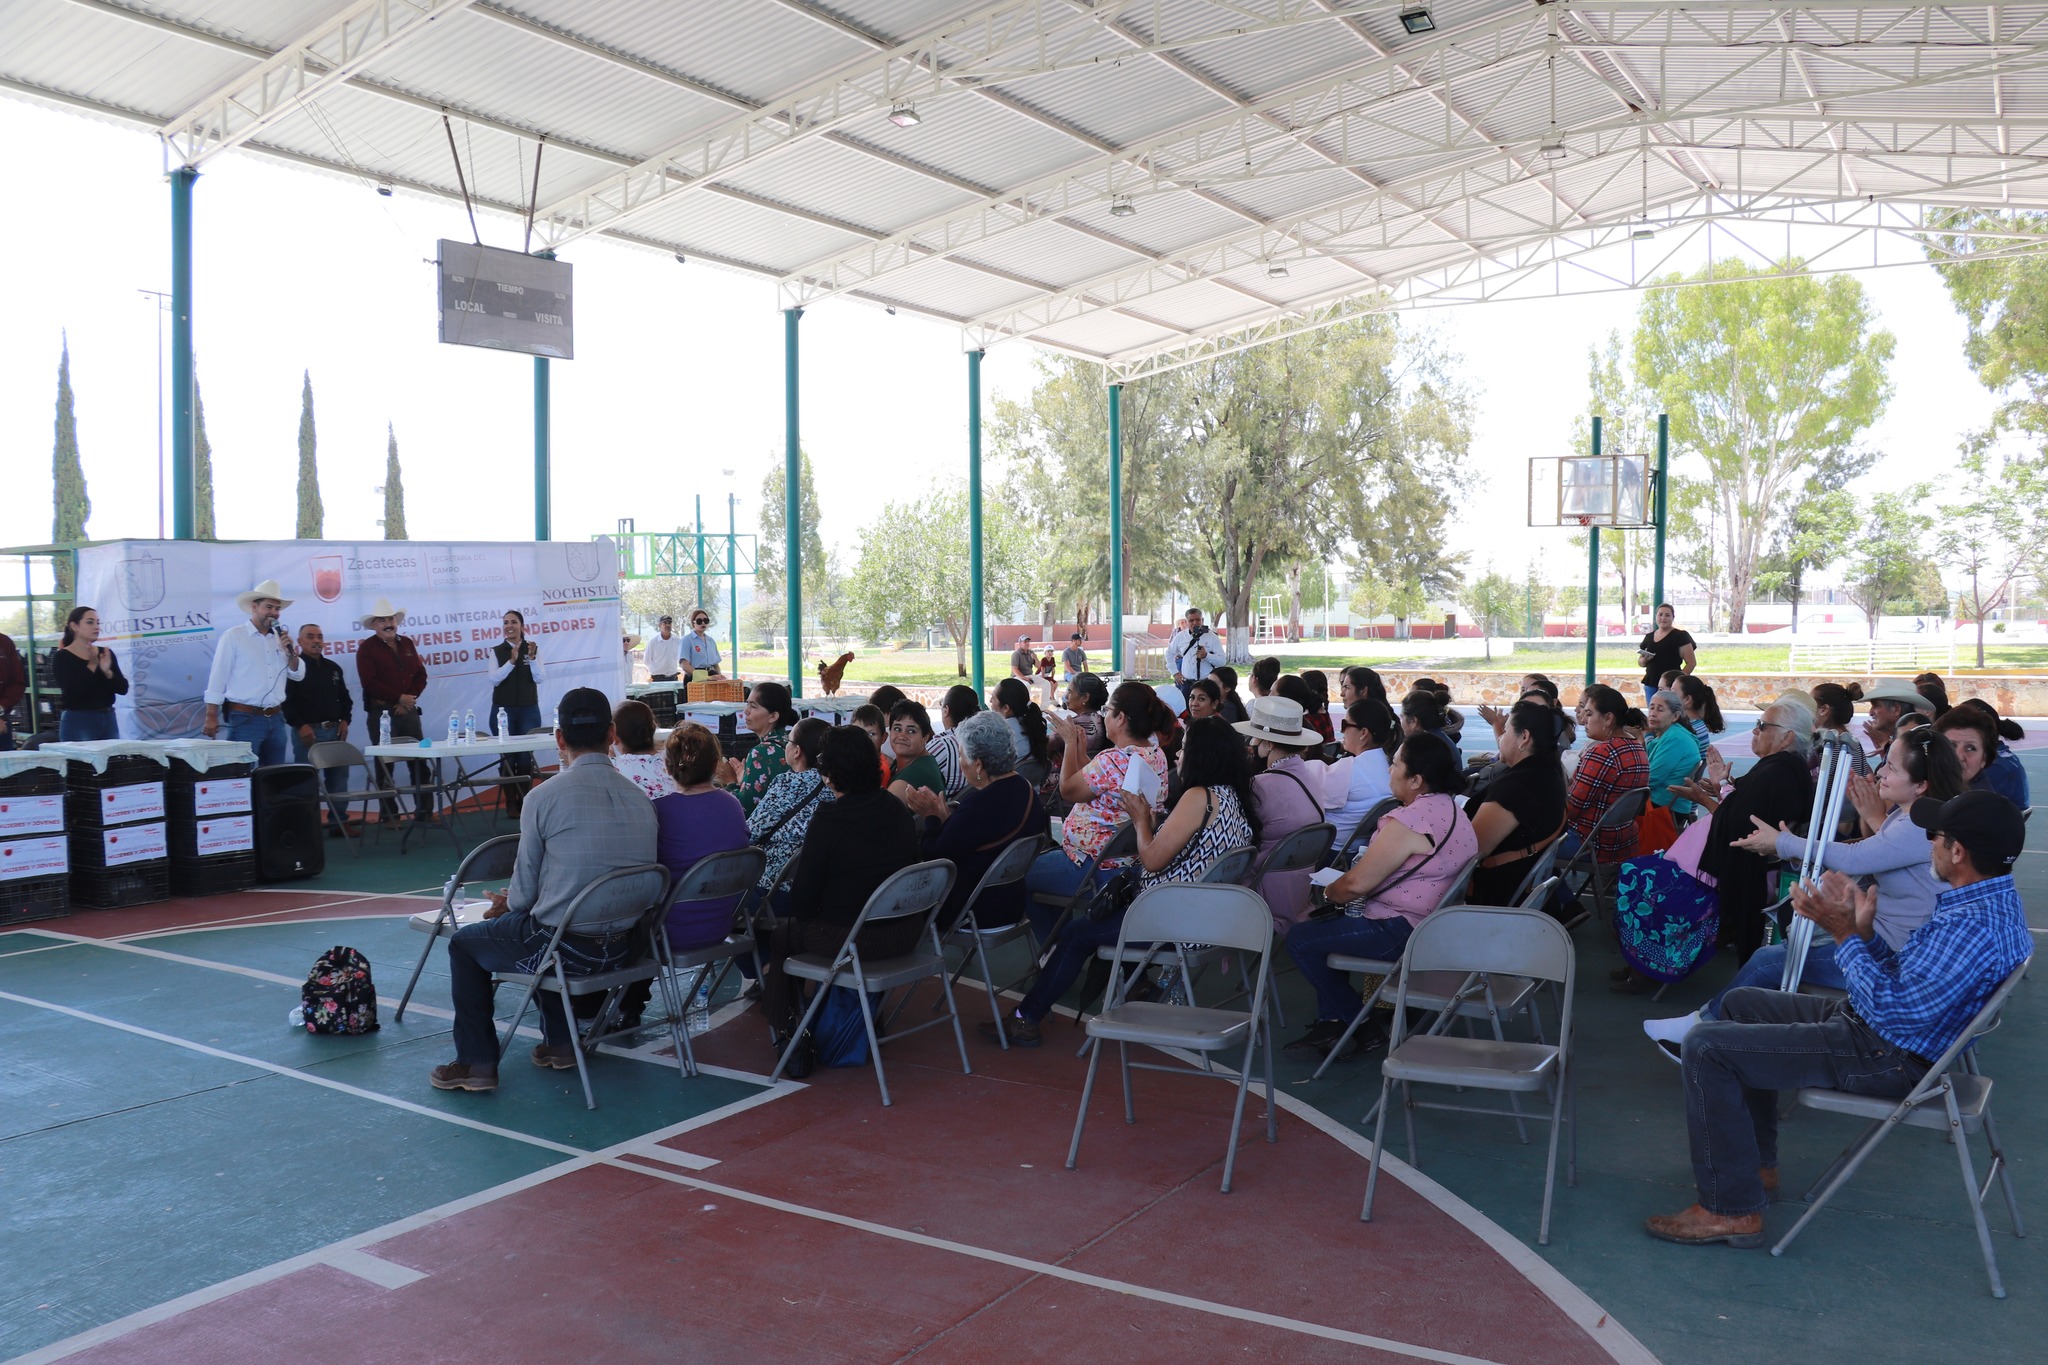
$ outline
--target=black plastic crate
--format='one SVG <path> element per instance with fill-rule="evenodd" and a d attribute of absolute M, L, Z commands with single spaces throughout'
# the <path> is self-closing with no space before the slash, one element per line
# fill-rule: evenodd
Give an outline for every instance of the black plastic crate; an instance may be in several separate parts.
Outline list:
<path fill-rule="evenodd" d="M 164 821 L 144 821 L 133 825 L 117 826 L 108 831 L 98 827 L 74 826 L 70 832 L 70 859 L 73 872 L 88 871 L 118 871 L 125 867 L 164 862 L 167 854 L 140 860 L 132 864 L 115 863 L 111 869 L 107 865 L 105 838 L 109 834 L 121 837 L 140 836 L 153 825 L 166 825 Z"/>
<path fill-rule="evenodd" d="M 50 768 L 29 768 L 17 773 L 0 777 L 0 797 L 65 794 L 66 778 L 62 771 Z"/>
<path fill-rule="evenodd" d="M 252 850 L 200 858 L 170 857 L 169 862 L 169 890 L 173 896 L 201 896 L 223 894 L 243 890 L 256 883 L 256 857 Z"/>
<path fill-rule="evenodd" d="M 748 753 L 759 741 L 759 737 L 750 732 L 738 735 L 720 734 L 719 739 L 723 755 L 728 759 L 743 760 Z"/>
<path fill-rule="evenodd" d="M 120 908 L 169 899 L 169 868 L 166 860 L 159 859 L 124 865 L 104 870 L 81 870 L 75 866 L 70 878 L 72 903 L 75 908 L 98 909 Z"/>
<path fill-rule="evenodd" d="M 254 848 L 255 816 L 251 811 L 238 814 L 204 817 L 182 821 L 171 819 L 166 821 L 168 854 L 171 858 L 192 861 L 210 861 L 217 858 L 241 854 L 253 857 Z M 251 841 L 249 848 L 206 854 L 202 854 L 199 848 L 202 827 L 225 820 L 243 820 L 249 822 Z"/>
<path fill-rule="evenodd" d="M 166 782 L 165 764 L 142 756 L 119 755 L 112 758 L 105 773 L 96 772 L 91 764 L 73 760 L 68 764 L 67 787 L 67 820 L 74 825 L 100 828 L 106 824 L 103 813 L 106 792 L 116 788 Z"/>
<path fill-rule="evenodd" d="M 681 688 L 665 688 L 640 694 L 636 699 L 647 705 L 653 713 L 657 727 L 672 727 L 676 724 Z"/>
<path fill-rule="evenodd" d="M 70 877 L 67 872 L 47 876 L 24 878 L 0 882 L 0 927 L 31 921 L 65 916 L 71 913 Z"/>
<path fill-rule="evenodd" d="M 255 770 L 254 762 L 214 766 L 205 773 L 199 773 L 182 762 L 174 760 L 170 765 L 165 790 L 166 817 L 175 823 L 190 823 L 198 818 L 195 806 L 198 786 L 206 783 L 248 778 Z M 222 814 L 249 813 L 253 806 L 253 794 L 241 812 L 222 812 Z"/>

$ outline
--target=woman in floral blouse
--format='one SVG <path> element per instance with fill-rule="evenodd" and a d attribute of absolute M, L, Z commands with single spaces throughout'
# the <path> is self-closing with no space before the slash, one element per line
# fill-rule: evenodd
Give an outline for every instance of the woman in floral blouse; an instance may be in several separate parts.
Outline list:
<path fill-rule="evenodd" d="M 834 792 L 824 785 L 816 766 L 817 755 L 832 727 L 825 721 L 814 717 L 803 720 L 791 731 L 784 753 L 785 771 L 759 800 L 748 818 L 750 841 L 763 849 L 767 859 L 760 885 L 764 889 L 773 887 L 791 858 L 800 850 L 814 814 L 824 804 L 834 799 Z"/>
<path fill-rule="evenodd" d="M 741 718 L 745 727 L 757 737 L 757 742 L 748 752 L 743 763 L 728 759 L 722 767 L 721 784 L 730 786 L 749 815 L 777 778 L 787 771 L 785 752 L 790 730 L 799 720 L 786 685 L 775 682 L 754 683 Z"/>

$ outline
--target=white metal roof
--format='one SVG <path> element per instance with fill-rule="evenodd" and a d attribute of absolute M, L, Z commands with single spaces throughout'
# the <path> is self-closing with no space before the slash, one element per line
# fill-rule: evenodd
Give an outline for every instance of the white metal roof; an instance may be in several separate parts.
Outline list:
<path fill-rule="evenodd" d="M 177 165 L 240 148 L 419 192 L 459 196 L 445 113 L 480 207 L 536 217 L 535 241 L 564 252 L 593 232 L 774 277 L 792 306 L 843 294 L 955 322 L 977 346 L 1016 336 L 1100 359 L 1128 377 L 1367 311 L 1575 287 L 1627 287 L 1650 277 L 1679 244 L 1705 233 L 1713 250 L 1773 254 L 1785 223 L 1831 223 L 1842 233 L 1912 232 L 1929 206 L 2048 206 L 2048 4 L 1923 5 L 1852 0 L 1434 0 L 1431 32 L 1409 33 L 1400 18 L 1417 0 L 699 0 L 0 0 L 0 90 L 158 129 Z M 902 128 L 887 116 L 902 105 L 920 120 Z"/>

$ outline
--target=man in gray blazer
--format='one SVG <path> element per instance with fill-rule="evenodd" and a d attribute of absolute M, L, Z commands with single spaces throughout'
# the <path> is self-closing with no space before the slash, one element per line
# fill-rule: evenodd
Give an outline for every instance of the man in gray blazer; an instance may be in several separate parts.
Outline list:
<path fill-rule="evenodd" d="M 431 1085 L 446 1090 L 491 1091 L 497 1087 L 498 1040 L 493 1015 L 493 971 L 532 972 L 572 899 L 593 880 L 611 871 L 656 862 L 657 820 L 650 802 L 611 762 L 607 752 L 614 740 L 610 701 L 597 689 L 577 688 L 562 698 L 556 732 L 562 771 L 536 787 L 523 805 L 517 860 L 507 892 L 493 894 L 483 922 L 457 929 L 448 946 L 457 1059 L 432 1070 Z M 630 929 L 660 890 L 652 876 L 621 879 L 584 905 L 559 945 L 569 975 L 597 973 L 626 964 L 633 950 Z M 546 1041 L 532 1049 L 534 1065 L 565 1070 L 576 1066 L 571 1027 L 558 995 L 544 990 L 538 996 Z"/>

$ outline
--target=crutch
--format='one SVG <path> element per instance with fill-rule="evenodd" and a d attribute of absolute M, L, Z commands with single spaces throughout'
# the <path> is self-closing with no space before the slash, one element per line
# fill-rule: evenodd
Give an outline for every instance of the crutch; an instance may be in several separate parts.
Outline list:
<path fill-rule="evenodd" d="M 1836 832 L 1853 764 L 1847 745 L 1856 742 L 1846 732 L 1830 732 L 1820 737 L 1821 759 L 1804 853 L 1799 868 L 1800 882 L 1816 881 L 1825 867 L 1825 856 Z M 1811 921 L 1794 914 L 1786 931 L 1787 953 L 1779 989 L 1786 992 L 1797 992 L 1815 927 Z"/>

